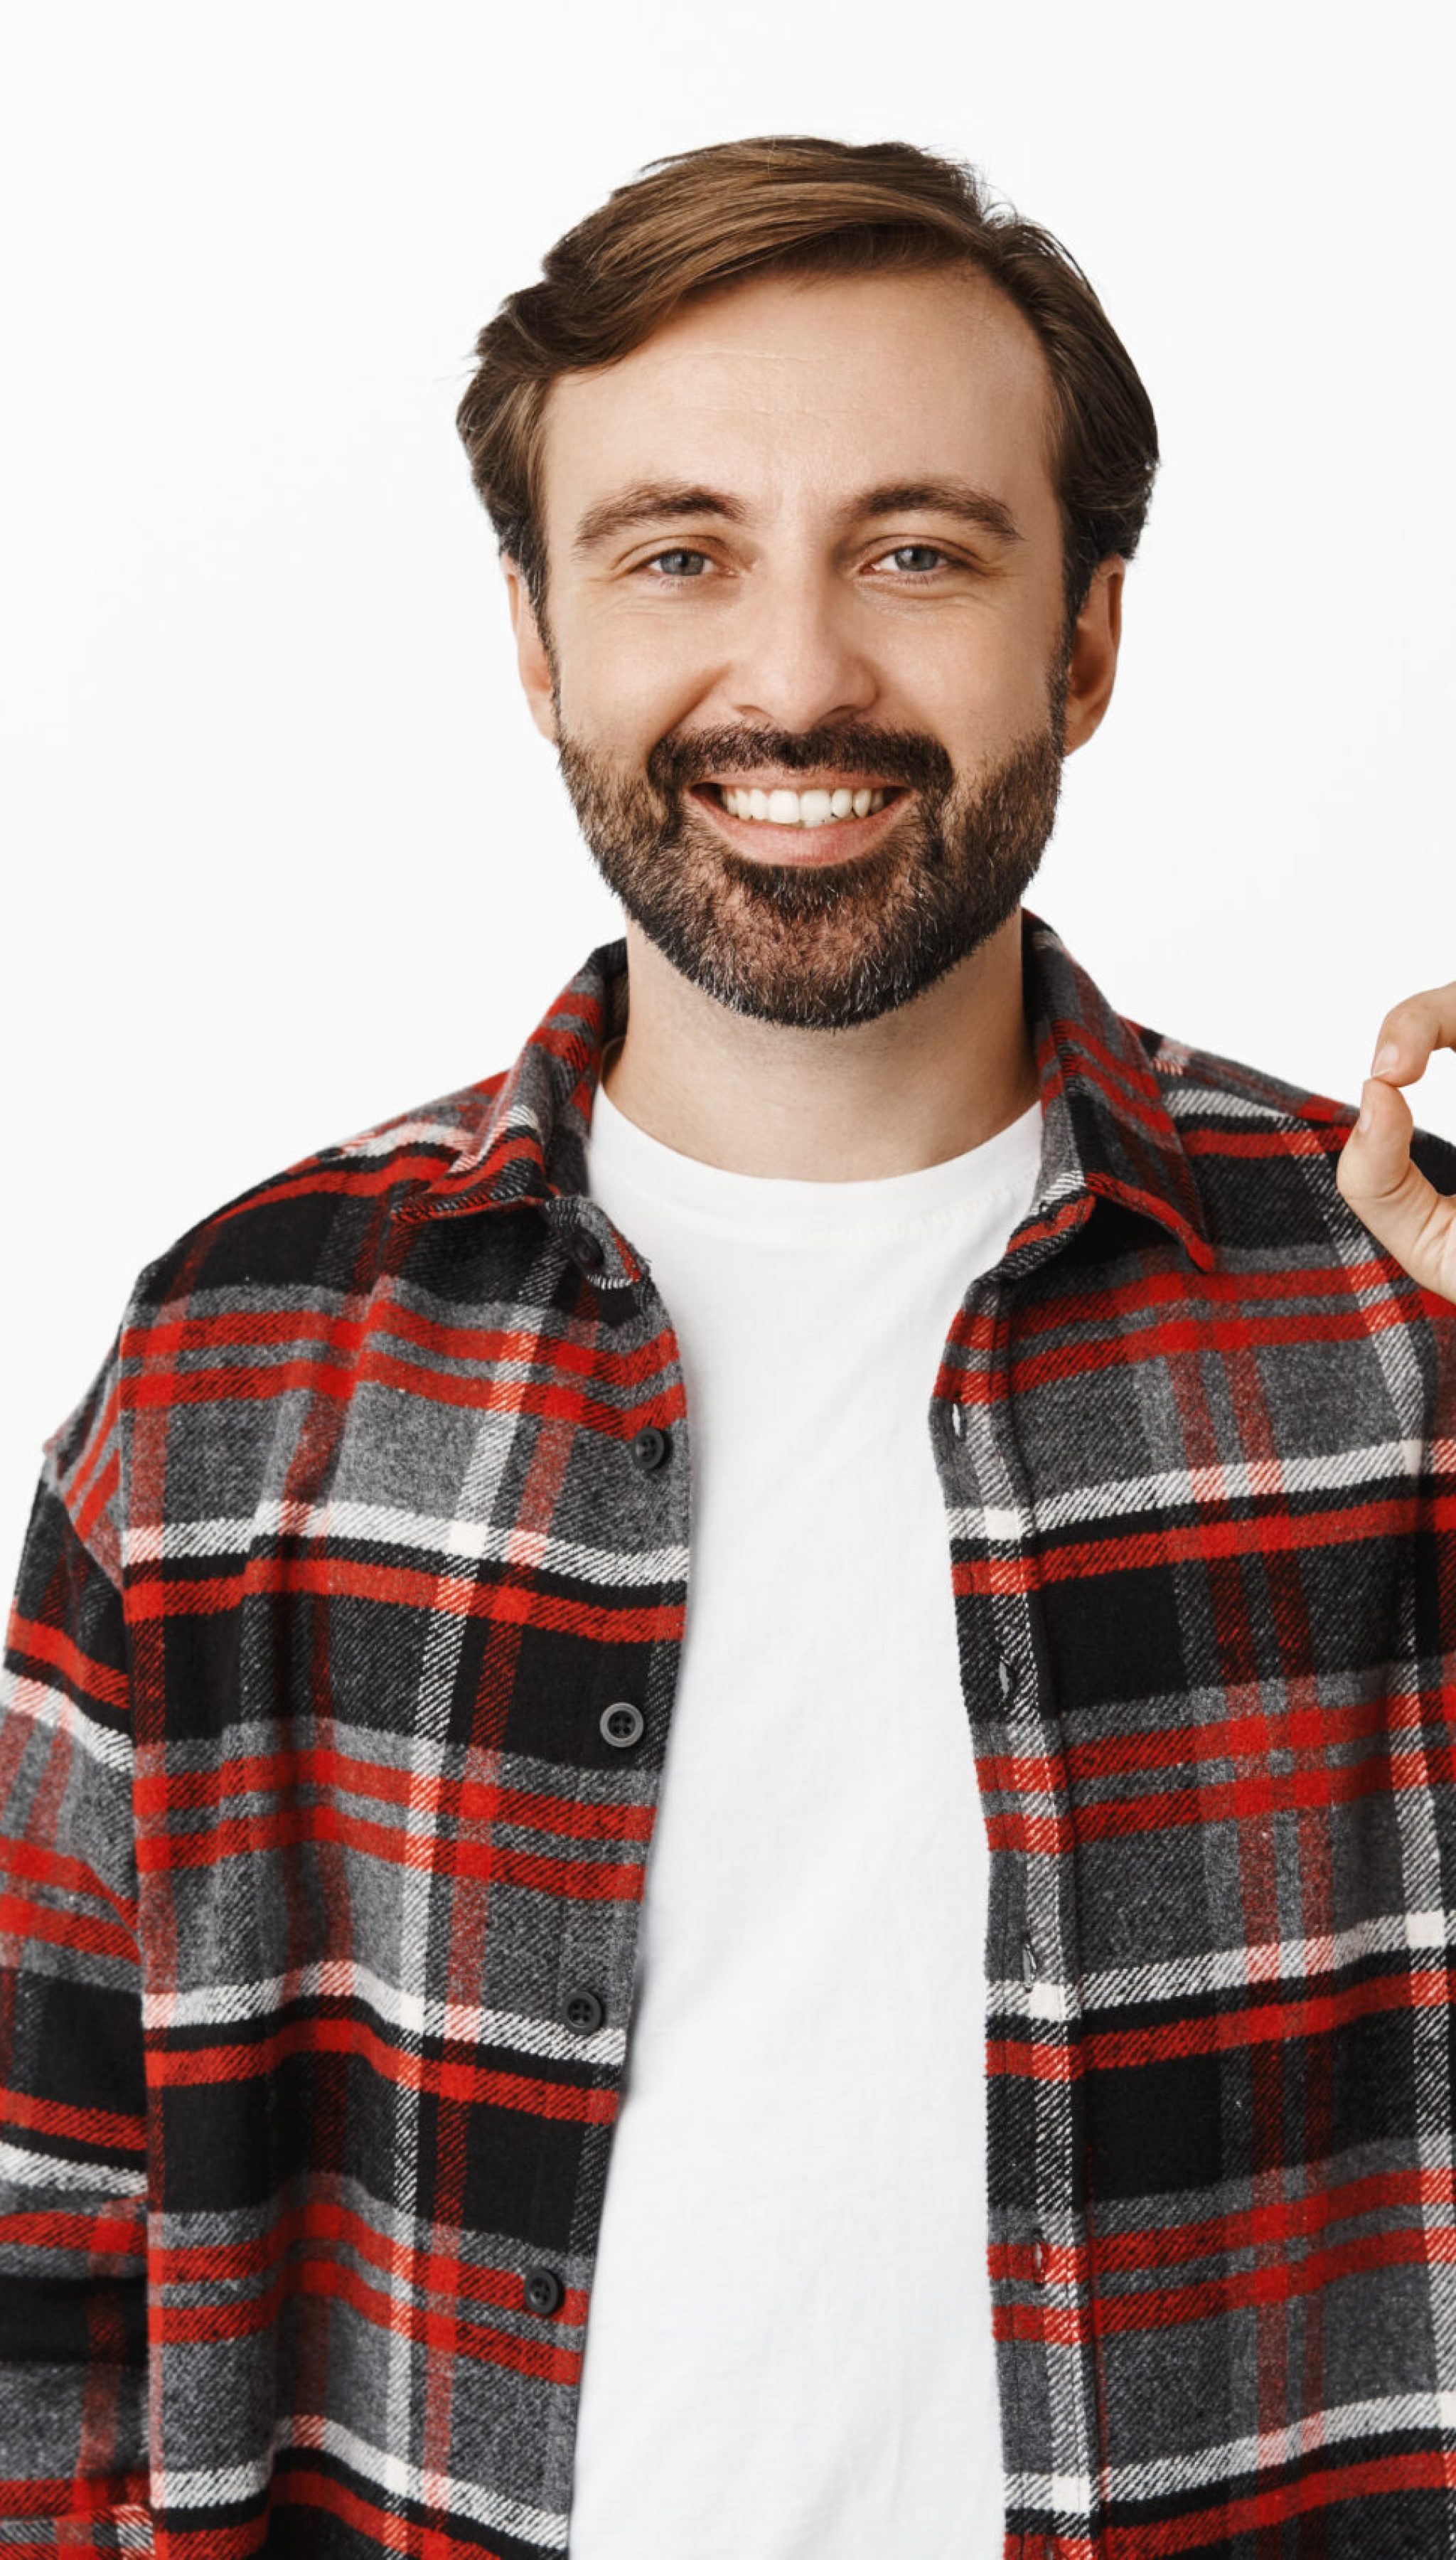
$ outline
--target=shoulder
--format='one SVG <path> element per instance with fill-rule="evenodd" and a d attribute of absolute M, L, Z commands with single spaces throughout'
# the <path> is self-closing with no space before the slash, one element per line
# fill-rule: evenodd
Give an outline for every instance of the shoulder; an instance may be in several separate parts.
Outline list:
<path fill-rule="evenodd" d="M 1341 1144 L 1358 1114 L 1359 1104 L 1283 1078 L 1256 1064 L 1178 1040 L 1138 1025 L 1133 1026 L 1149 1054 L 1149 1062 L 1166 1099 L 1190 1119 L 1202 1112 L 1226 1121 L 1249 1117 L 1294 1133 L 1335 1131 Z M 1412 1153 L 1418 1144 L 1433 1160 L 1426 1170 L 1443 1169 L 1448 1187 L 1456 1177 L 1456 1141 L 1420 1127 L 1417 1118 L 1412 1137 Z M 1417 1090 L 1407 1087 L 1405 1093 L 1415 1119 Z"/>
<path fill-rule="evenodd" d="M 1334 1173 L 1360 1104 L 1299 1083 L 1249 1061 L 1188 1043 L 1130 1022 L 1145 1050 L 1163 1103 L 1178 1131 L 1215 1231 L 1231 1232 L 1256 1201 L 1266 1205 L 1274 1231 L 1282 1206 L 1291 1209 L 1300 1194 L 1338 1233 L 1343 1254 L 1353 1238 L 1363 1254 L 1381 1251 L 1338 1189 Z M 1417 1091 L 1403 1088 L 1413 1122 L 1410 1144 L 1411 1160 L 1441 1194 L 1456 1193 L 1456 1141 L 1419 1125 Z"/>
<path fill-rule="evenodd" d="M 477 1137 L 507 1076 L 504 1068 L 456 1091 L 410 1106 L 342 1140 L 330 1141 L 221 1203 L 164 1248 L 139 1274 L 127 1315 L 135 1323 L 165 1304 L 200 1293 L 273 1292 L 295 1288 L 353 1291 L 368 1287 L 380 1262 L 391 1222 L 404 1200 L 433 1182 Z"/>

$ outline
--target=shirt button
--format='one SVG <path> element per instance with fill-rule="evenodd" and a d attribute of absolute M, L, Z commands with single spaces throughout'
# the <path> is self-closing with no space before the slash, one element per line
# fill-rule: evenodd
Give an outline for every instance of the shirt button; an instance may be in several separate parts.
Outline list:
<path fill-rule="evenodd" d="M 617 1748 L 628 1748 L 639 1740 L 645 1728 L 645 1721 L 640 1710 L 633 1702 L 615 1701 L 604 1709 L 599 1719 L 599 1729 L 605 1741 Z"/>
<path fill-rule="evenodd" d="M 545 2315 L 553 2314 L 559 2309 L 565 2297 L 565 2287 L 559 2274 L 553 2269 L 537 2268 L 526 2279 L 524 2290 L 527 2307 L 534 2312 Z"/>
<path fill-rule="evenodd" d="M 578 1229 L 569 1236 L 567 1249 L 577 1264 L 585 1273 L 601 1269 L 605 1259 L 604 1247 L 598 1237 L 588 1229 Z"/>
<path fill-rule="evenodd" d="M 1024 1986 L 1029 1990 L 1036 1984 L 1040 1969 L 1033 1938 L 1029 1934 L 1022 1937 L 1022 1975 Z"/>
<path fill-rule="evenodd" d="M 1033 2274 L 1037 2283 L 1042 2284 L 1046 2279 L 1049 2255 L 1046 2240 L 1040 2231 L 1033 2236 L 1032 2255 Z"/>
<path fill-rule="evenodd" d="M 1010 1697 L 1015 1685 L 1015 1675 L 1003 1656 L 998 1662 L 998 1676 L 1003 1697 Z"/>
<path fill-rule="evenodd" d="M 567 1999 L 565 2009 L 566 2020 L 575 2031 L 585 2034 L 595 2032 L 603 2023 L 604 2007 L 600 1999 L 589 1990 L 576 1990 Z"/>
<path fill-rule="evenodd" d="M 659 1427 L 648 1425 L 638 1431 L 630 1445 L 634 1459 L 646 1471 L 653 1471 L 663 1463 L 670 1451 L 669 1435 Z"/>

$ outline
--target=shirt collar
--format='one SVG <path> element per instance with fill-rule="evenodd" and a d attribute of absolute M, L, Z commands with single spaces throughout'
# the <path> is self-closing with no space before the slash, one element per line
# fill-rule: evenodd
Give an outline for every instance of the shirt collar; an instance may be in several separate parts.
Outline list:
<path fill-rule="evenodd" d="M 1117 1013 L 1049 923 L 1022 905 L 1023 982 L 1040 1087 L 1043 1127 L 1035 1221 L 1058 1223 L 1071 1206 L 1097 1194 L 1158 1221 L 1206 1272 L 1216 1262 L 1186 1149 L 1159 1086 L 1139 1025 Z M 596 947 L 549 1009 L 506 1074 L 450 1098 L 463 1142 L 456 1154 L 403 1201 L 396 1214 L 409 1220 L 538 1202 L 554 1223 L 578 1228 L 585 1222 L 605 1242 L 603 1223 L 587 1209 L 586 1144 L 604 1049 L 627 1028 L 627 943 L 621 938 Z M 641 1274 L 631 1257 L 601 1275 L 630 1282 Z M 1168 1057 L 1186 1063 L 1186 1052 L 1163 1042 Z"/>

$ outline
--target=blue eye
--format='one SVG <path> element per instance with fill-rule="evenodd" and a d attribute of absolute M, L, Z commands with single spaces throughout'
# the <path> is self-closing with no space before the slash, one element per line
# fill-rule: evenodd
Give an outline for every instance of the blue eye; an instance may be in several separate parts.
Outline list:
<path fill-rule="evenodd" d="M 661 562 L 706 561 L 707 555 L 688 549 L 674 549 L 655 555 L 643 566 L 651 567 Z M 665 573 L 670 577 L 680 575 L 689 575 L 693 572 L 671 567 Z"/>
<path fill-rule="evenodd" d="M 925 544 L 909 544 L 897 547 L 887 557 L 893 561 L 901 561 L 908 556 L 918 554 L 923 558 L 928 557 L 933 563 L 943 563 L 948 557 L 936 547 Z"/>

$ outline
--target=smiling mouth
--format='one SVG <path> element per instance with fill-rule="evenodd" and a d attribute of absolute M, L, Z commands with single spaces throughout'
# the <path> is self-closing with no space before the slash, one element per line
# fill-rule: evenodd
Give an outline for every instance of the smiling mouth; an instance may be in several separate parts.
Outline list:
<path fill-rule="evenodd" d="M 837 829 L 881 814 L 907 796 L 901 786 L 886 785 L 795 788 L 706 783 L 694 786 L 694 796 L 740 824 L 768 829 L 775 833 L 809 833 L 824 829 Z"/>

